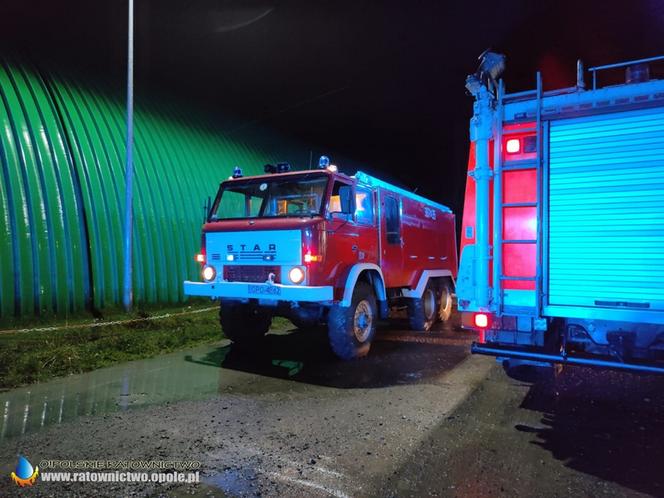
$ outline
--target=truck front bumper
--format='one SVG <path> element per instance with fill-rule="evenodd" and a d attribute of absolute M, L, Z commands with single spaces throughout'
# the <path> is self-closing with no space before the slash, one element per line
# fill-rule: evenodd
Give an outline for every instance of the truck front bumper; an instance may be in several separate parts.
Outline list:
<path fill-rule="evenodd" d="M 202 296 L 216 298 L 241 299 L 255 299 L 279 301 L 314 302 L 319 303 L 333 301 L 333 286 L 306 286 L 260 283 L 232 282 L 212 282 L 211 283 L 184 281 L 184 294 L 191 296 Z"/>

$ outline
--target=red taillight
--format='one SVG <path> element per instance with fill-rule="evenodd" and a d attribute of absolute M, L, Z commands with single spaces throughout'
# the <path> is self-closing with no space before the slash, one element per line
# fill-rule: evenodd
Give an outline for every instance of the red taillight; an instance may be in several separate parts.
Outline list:
<path fill-rule="evenodd" d="M 481 329 L 487 328 L 489 324 L 489 318 L 487 314 L 483 313 L 477 313 L 474 317 L 474 322 L 475 326 Z"/>

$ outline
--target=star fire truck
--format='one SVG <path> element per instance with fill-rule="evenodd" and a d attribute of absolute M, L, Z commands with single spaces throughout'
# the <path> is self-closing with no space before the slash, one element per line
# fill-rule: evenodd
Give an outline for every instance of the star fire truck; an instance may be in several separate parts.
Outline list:
<path fill-rule="evenodd" d="M 237 167 L 232 177 L 222 183 L 203 226 L 202 251 L 196 258 L 202 265 L 202 282 L 184 282 L 185 295 L 220 298 L 220 321 L 225 335 L 235 343 L 251 345 L 266 335 L 274 316 L 287 317 L 300 329 L 310 329 L 326 322 L 331 349 L 344 360 L 366 355 L 375 333 L 377 319 L 388 317 L 390 307 L 407 307 L 410 328 L 427 332 L 437 320 L 448 320 L 452 310 L 452 294 L 457 265 L 455 218 L 450 209 L 362 172 L 350 176 L 340 173 L 324 155 L 317 170 L 291 171 L 287 163 L 265 166 L 265 175 L 245 177 Z"/>
<path fill-rule="evenodd" d="M 464 326 L 479 332 L 471 351 L 504 359 L 506 366 L 520 362 L 585 365 L 627 370 L 664 373 L 664 149 L 664 80 L 650 79 L 650 66 L 663 60 L 664 56 L 590 68 L 592 86 L 586 88 L 582 63 L 577 64 L 577 86 L 545 92 L 538 72 L 535 90 L 506 94 L 502 80 L 496 81 L 504 67 L 504 55 L 485 53 L 477 73 L 468 77 L 466 87 L 476 100 L 470 128 L 471 140 L 461 239 L 461 258 L 457 287 L 458 304 Z M 617 71 L 625 71 L 626 79 L 616 83 Z M 598 84 L 614 77 L 611 85 Z"/>

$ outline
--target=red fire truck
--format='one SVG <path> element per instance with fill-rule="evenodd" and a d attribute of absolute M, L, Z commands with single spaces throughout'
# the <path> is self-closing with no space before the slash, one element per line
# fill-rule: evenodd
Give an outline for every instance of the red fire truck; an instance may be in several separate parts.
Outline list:
<path fill-rule="evenodd" d="M 468 77 L 466 86 L 475 99 L 461 244 L 461 258 L 457 288 L 458 304 L 464 326 L 478 331 L 479 339 L 473 346 L 473 352 L 504 358 L 506 366 L 521 362 L 586 365 L 626 370 L 664 373 L 664 162 L 664 81 L 649 78 L 651 64 L 663 61 L 664 56 L 591 68 L 592 87 L 586 88 L 582 63 L 577 65 L 577 83 L 574 87 L 545 92 L 538 72 L 536 90 L 507 94 L 498 78 L 504 67 L 504 55 L 485 53 L 477 73 Z M 626 71 L 626 80 L 601 87 L 600 82 L 617 78 L 616 70 Z"/>
<path fill-rule="evenodd" d="M 455 219 L 449 208 L 360 172 L 351 177 L 341 173 L 323 156 L 318 170 L 291 171 L 288 164 L 266 165 L 266 175 L 244 177 L 237 167 L 232 178 L 222 182 L 203 229 L 202 252 L 196 257 L 202 264 L 203 282 L 184 282 L 185 294 L 221 299 L 220 319 L 224 334 L 236 343 L 252 343 L 267 334 L 273 316 L 288 317 L 298 328 L 307 329 L 326 322 L 332 351 L 345 360 L 367 355 L 379 318 L 387 318 L 391 306 L 407 306 L 411 329 L 426 331 L 438 320 L 448 320 L 452 309 L 452 293 L 457 266 Z"/>

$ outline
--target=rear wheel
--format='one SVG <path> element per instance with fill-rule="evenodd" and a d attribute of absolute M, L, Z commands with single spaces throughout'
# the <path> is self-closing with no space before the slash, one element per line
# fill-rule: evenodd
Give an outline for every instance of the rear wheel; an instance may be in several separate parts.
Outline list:
<path fill-rule="evenodd" d="M 425 289 L 421 297 L 408 299 L 408 313 L 409 323 L 411 330 L 422 331 L 429 331 L 438 318 L 440 301 L 439 299 L 438 290 L 432 280 L 429 280 Z"/>
<path fill-rule="evenodd" d="M 439 298 L 438 319 L 443 322 L 449 320 L 452 314 L 453 301 L 452 294 L 452 290 L 449 281 L 446 279 L 442 281 L 439 287 Z"/>
<path fill-rule="evenodd" d="M 272 316 L 270 312 L 257 307 L 244 304 L 232 304 L 222 302 L 220 306 L 220 323 L 224 334 L 233 342 L 237 344 L 248 345 L 261 340 L 269 330 L 271 324 Z"/>
<path fill-rule="evenodd" d="M 358 282 L 354 290 L 350 307 L 335 306 L 330 309 L 328 320 L 328 334 L 331 347 L 335 354 L 341 358 L 347 360 L 364 356 L 369 352 L 370 346 L 376 330 L 376 322 L 378 317 L 376 299 L 371 285 L 365 282 Z"/>

